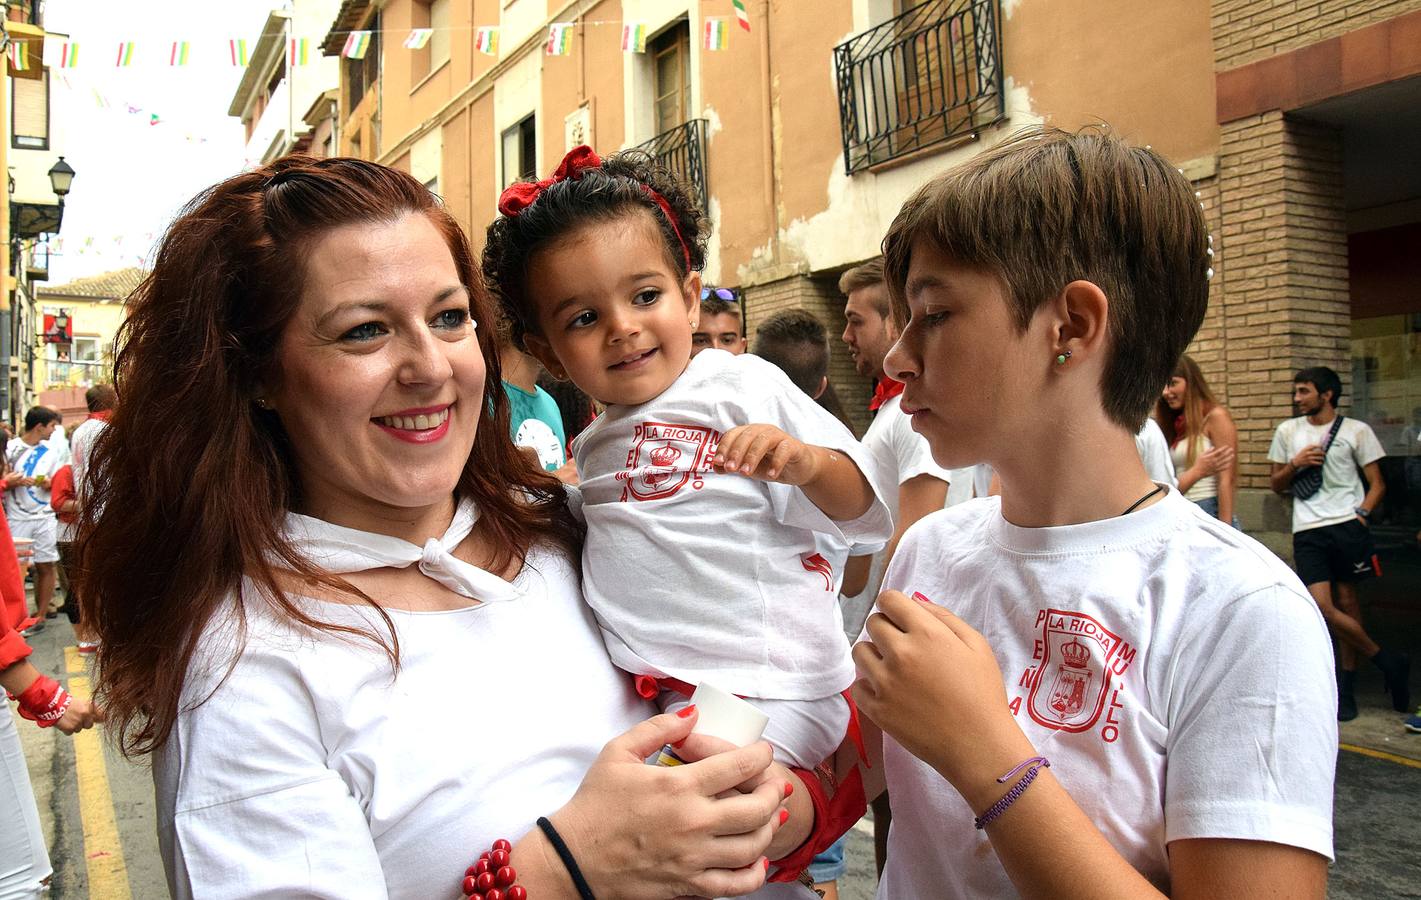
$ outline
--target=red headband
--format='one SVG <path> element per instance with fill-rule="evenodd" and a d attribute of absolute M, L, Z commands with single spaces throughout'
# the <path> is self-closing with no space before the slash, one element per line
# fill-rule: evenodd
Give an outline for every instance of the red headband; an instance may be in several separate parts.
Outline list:
<path fill-rule="evenodd" d="M 585 170 L 599 168 L 603 163 L 593 149 L 586 145 L 580 145 L 567 153 L 550 178 L 534 182 L 521 182 L 510 185 L 501 194 L 498 203 L 499 212 L 510 217 L 515 217 L 533 204 L 545 189 L 562 180 L 577 180 Z M 664 197 L 648 185 L 642 184 L 643 188 L 664 214 L 680 244 L 687 270 L 691 270 L 691 258 L 688 246 L 678 226 L 672 209 Z"/>

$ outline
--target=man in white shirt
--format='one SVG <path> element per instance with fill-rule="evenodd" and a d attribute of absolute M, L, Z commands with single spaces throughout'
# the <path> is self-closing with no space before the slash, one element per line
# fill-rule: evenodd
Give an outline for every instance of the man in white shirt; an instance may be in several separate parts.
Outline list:
<path fill-rule="evenodd" d="M 42 630 L 51 605 L 56 578 L 56 563 L 58 559 L 56 515 L 50 504 L 50 480 L 64 462 L 48 441 L 60 421 L 60 415 L 52 409 L 38 405 L 28 411 L 25 418 L 25 432 L 7 445 L 5 460 L 5 512 L 13 537 L 34 540 L 36 623 L 29 631 Z"/>
<path fill-rule="evenodd" d="M 85 394 L 89 417 L 75 428 L 70 440 L 70 457 L 75 492 L 81 511 L 87 501 L 89 494 L 87 480 L 94 445 L 102 431 L 107 427 L 117 400 L 116 392 L 111 385 L 99 384 L 88 389 Z M 97 650 L 92 627 L 82 621 L 79 597 L 71 580 L 66 597 L 65 611 L 74 627 L 79 653 L 87 655 Z M 66 555 L 65 540 L 60 541 L 61 558 Z"/>
<path fill-rule="evenodd" d="M 1363 629 L 1356 583 L 1380 574 L 1368 527 L 1369 517 L 1386 493 L 1378 462 L 1385 454 L 1372 429 L 1360 420 L 1338 416 L 1335 408 L 1342 389 L 1338 373 L 1324 366 L 1300 370 L 1294 378 L 1293 406 L 1300 415 L 1278 425 L 1268 454 L 1272 465 L 1270 485 L 1278 494 L 1293 494 L 1292 526 L 1295 568 L 1338 641 L 1340 665 L 1338 719 L 1343 722 L 1357 717 L 1354 683 L 1359 651 L 1381 669 L 1396 711 L 1410 712 L 1408 657 L 1381 648 Z M 1310 496 L 1298 496 L 1292 485 L 1300 471 L 1322 466 L 1321 486 Z M 1362 476 L 1368 484 L 1364 495 Z"/>
<path fill-rule="evenodd" d="M 1169 450 L 1169 446 L 1162 430 L 1152 417 L 1146 417 L 1144 424 L 1135 437 L 1136 448 L 1151 480 L 1158 484 L 1166 484 L 1174 488 L 1178 488 L 1178 481 Z"/>

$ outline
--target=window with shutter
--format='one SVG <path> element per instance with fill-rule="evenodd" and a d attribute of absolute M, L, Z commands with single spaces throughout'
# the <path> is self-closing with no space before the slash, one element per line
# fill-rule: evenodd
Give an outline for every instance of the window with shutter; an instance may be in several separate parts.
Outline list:
<path fill-rule="evenodd" d="M 42 78 L 36 80 L 16 78 L 11 79 L 12 91 L 12 147 L 18 149 L 49 150 L 49 74 L 46 69 Z"/>

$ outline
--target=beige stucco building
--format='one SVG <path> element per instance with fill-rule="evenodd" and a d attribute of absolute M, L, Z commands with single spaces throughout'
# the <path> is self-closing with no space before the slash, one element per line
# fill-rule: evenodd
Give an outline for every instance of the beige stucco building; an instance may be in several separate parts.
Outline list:
<path fill-rule="evenodd" d="M 1421 307 L 1416 267 L 1421 211 L 1421 118 L 1421 0 L 1204 0 L 1143 4 L 1114 0 L 840 0 L 826 3 L 748 2 L 750 30 L 738 28 L 729 0 L 345 0 L 322 46 L 335 55 L 353 27 L 377 31 L 376 61 L 342 60 L 341 151 L 397 165 L 436 190 L 479 245 L 501 187 L 520 176 L 548 173 L 570 146 L 585 141 L 603 153 L 638 145 L 650 147 L 699 186 L 714 226 L 706 280 L 745 290 L 748 328 L 785 306 L 805 306 L 842 325 L 836 275 L 874 253 L 901 201 L 926 180 L 1026 125 L 1043 122 L 1069 129 L 1100 122 L 1172 159 L 1197 184 L 1218 248 L 1211 311 L 1194 350 L 1240 422 L 1245 525 L 1285 532 L 1285 506 L 1266 492 L 1266 449 L 1274 424 L 1288 415 L 1291 372 L 1322 361 L 1342 371 L 1357 414 L 1390 420 L 1421 405 L 1421 380 L 1408 367 Z M 853 407 L 869 389 L 836 346 L 831 377 Z M 550 23 L 574 23 L 569 55 L 544 53 Z M 702 48 L 705 17 L 723 17 L 730 33 L 725 50 Z M 428 26 L 448 36 L 420 52 L 402 48 L 404 34 Z M 622 52 L 622 25 L 647 26 L 647 53 Z M 476 51 L 478 28 L 499 27 L 497 55 Z"/>

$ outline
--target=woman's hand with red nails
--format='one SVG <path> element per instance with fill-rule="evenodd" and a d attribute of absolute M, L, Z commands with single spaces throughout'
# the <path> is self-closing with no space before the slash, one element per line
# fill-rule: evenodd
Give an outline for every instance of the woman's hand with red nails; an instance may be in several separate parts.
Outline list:
<path fill-rule="evenodd" d="M 607 743 L 567 805 L 550 816 L 597 896 L 650 900 L 681 896 L 723 897 L 751 893 L 764 883 L 766 851 L 780 825 L 783 779 L 765 779 L 773 759 L 769 745 L 761 742 L 742 748 L 713 747 L 690 733 L 697 717 L 694 713 L 685 717 L 663 713 Z M 646 765 L 644 760 L 665 744 L 683 742 L 677 752 L 696 761 L 675 768 Z M 699 752 L 713 752 L 703 760 L 696 757 Z"/>

